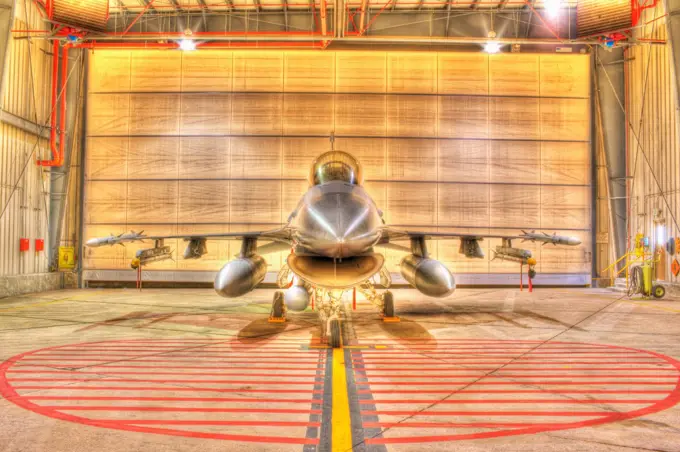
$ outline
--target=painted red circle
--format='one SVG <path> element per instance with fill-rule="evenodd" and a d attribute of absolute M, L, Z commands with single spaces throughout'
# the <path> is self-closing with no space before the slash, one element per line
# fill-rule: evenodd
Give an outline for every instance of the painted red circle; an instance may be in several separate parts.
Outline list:
<path fill-rule="evenodd" d="M 93 342 L 52 347 L 19 354 L 0 364 L 0 394 L 18 406 L 49 417 L 87 425 L 122 430 L 199 438 L 266 443 L 318 445 L 326 350 L 309 347 L 309 341 L 283 339 L 266 343 L 245 343 L 241 340 L 150 339 Z"/>
<path fill-rule="evenodd" d="M 593 426 L 643 416 L 669 408 L 680 402 L 680 361 L 655 352 L 609 345 L 566 342 L 459 339 L 437 339 L 382 340 L 377 348 L 353 350 L 353 367 L 362 409 L 363 427 L 374 430 L 366 433 L 366 444 L 389 444 L 449 441 L 500 437 Z"/>
<path fill-rule="evenodd" d="M 655 352 L 615 346 L 569 342 L 511 341 L 460 339 L 438 339 L 434 341 L 372 341 L 368 348 L 350 349 L 361 414 L 368 444 L 414 443 L 499 437 L 591 426 L 647 415 L 672 407 L 680 401 L 680 361 Z M 276 341 L 265 344 L 249 344 L 234 340 L 149 339 L 76 344 L 47 348 L 17 355 L 0 364 L 0 393 L 15 405 L 53 418 L 105 428 L 188 437 L 240 441 L 318 445 L 326 350 L 309 348 L 302 341 Z M 435 401 L 436 422 L 421 418 L 431 414 L 421 408 L 422 402 Z M 559 397 L 555 404 L 571 403 L 588 409 L 555 408 L 550 398 Z M 537 415 L 550 418 L 551 422 L 535 422 Z M 471 417 L 485 418 L 475 424 L 467 422 Z M 251 402 L 242 395 L 262 397 Z M 494 371 L 486 376 L 485 366 Z M 517 402 L 521 408 L 508 409 Z M 471 397 L 462 402 L 456 397 Z"/>

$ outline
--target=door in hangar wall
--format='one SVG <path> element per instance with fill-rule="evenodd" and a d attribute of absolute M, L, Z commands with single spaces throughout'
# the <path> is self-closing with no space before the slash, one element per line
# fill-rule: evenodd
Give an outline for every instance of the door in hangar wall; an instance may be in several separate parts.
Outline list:
<path fill-rule="evenodd" d="M 367 188 L 385 214 L 386 221 L 394 226 L 445 231 L 514 233 L 521 229 L 580 236 L 584 244 L 569 249 L 523 243 L 537 257 L 539 274 L 562 283 L 586 284 L 590 279 L 591 217 L 589 56 L 585 55 L 487 54 L 436 52 L 406 52 L 204 51 L 189 53 L 153 50 L 99 50 L 89 56 L 85 206 L 85 236 L 90 237 L 135 230 L 155 235 L 268 229 L 284 223 L 307 186 L 306 174 L 314 157 L 329 149 L 328 134 L 335 130 L 337 148 L 353 153 L 364 165 Z M 431 253 L 450 267 L 460 283 L 516 283 L 517 264 L 490 259 L 498 240 L 482 241 L 487 259 L 467 259 L 458 253 L 458 241 L 431 243 Z M 200 260 L 181 260 L 185 242 L 169 241 L 176 259 L 147 266 L 150 279 L 177 281 L 211 281 L 215 272 L 238 252 L 240 243 L 209 241 L 209 253 Z M 136 250 L 153 245 L 141 243 L 84 250 L 85 279 L 135 279 L 129 264 Z M 382 249 L 391 272 L 397 272 L 401 254 Z M 283 254 L 268 256 L 269 270 L 275 272 L 286 258 Z"/>

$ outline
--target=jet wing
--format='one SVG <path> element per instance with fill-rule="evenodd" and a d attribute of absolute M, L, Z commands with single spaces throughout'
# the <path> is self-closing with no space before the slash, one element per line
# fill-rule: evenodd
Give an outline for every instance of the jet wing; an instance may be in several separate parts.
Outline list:
<path fill-rule="evenodd" d="M 517 240 L 558 244 L 574 246 L 581 244 L 580 238 L 563 236 L 555 234 L 552 235 L 545 233 L 528 232 L 522 231 L 522 234 L 512 235 L 488 234 L 477 234 L 450 232 L 418 231 L 416 230 L 400 230 L 389 227 L 383 229 L 383 241 L 386 243 L 407 240 L 413 238 L 423 238 L 427 240 L 449 240 L 453 239 L 476 240 L 482 240 L 485 238 L 496 238 L 510 240 Z"/>
<path fill-rule="evenodd" d="M 167 239 L 182 239 L 187 241 L 198 240 L 232 240 L 259 239 L 282 243 L 288 245 L 292 244 L 292 231 L 288 228 L 287 227 L 264 231 L 252 231 L 221 233 L 208 233 L 165 235 L 147 235 L 133 232 L 129 233 L 121 234 L 117 236 L 112 235 L 108 237 L 96 238 L 89 239 L 85 244 L 89 247 L 96 247 L 106 245 L 113 245 L 147 240 L 151 241 Z"/>
<path fill-rule="evenodd" d="M 548 244 L 574 246 L 581 244 L 581 240 L 575 237 L 560 236 L 555 233 L 551 235 L 544 232 L 530 232 L 522 231 L 522 234 L 512 235 L 459 233 L 453 232 L 443 232 L 408 230 L 402 230 L 386 227 L 383 231 L 381 241 L 378 246 L 400 241 L 416 239 L 433 240 L 445 240 L 460 239 L 460 245 L 459 252 L 470 258 L 484 258 L 484 253 L 478 242 L 486 238 L 499 238 L 503 240 L 503 246 L 497 247 L 494 252 L 497 256 L 523 260 L 531 256 L 530 252 L 516 248 L 512 248 L 512 240 L 516 240 L 536 242 L 542 242 L 543 245 Z"/>

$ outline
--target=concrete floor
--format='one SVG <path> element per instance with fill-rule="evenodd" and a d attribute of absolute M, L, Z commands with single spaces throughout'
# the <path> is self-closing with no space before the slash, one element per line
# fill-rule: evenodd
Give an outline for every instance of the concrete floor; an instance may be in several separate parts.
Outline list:
<path fill-rule="evenodd" d="M 394 290 L 401 323 L 384 323 L 370 305 L 360 302 L 357 312 L 346 307 L 343 329 L 345 349 L 329 350 L 320 344 L 315 312 L 293 313 L 286 324 L 267 323 L 272 290 L 258 290 L 238 301 L 223 300 L 210 290 L 98 290 L 49 292 L 0 300 L 0 411 L 0 451 L 267 451 L 364 450 L 369 451 L 501 450 L 506 451 L 600 451 L 631 450 L 680 451 L 680 363 L 672 359 L 680 356 L 680 300 L 631 301 L 604 290 L 540 289 L 531 294 L 513 289 L 460 290 L 447 300 L 426 299 L 413 290 Z"/>

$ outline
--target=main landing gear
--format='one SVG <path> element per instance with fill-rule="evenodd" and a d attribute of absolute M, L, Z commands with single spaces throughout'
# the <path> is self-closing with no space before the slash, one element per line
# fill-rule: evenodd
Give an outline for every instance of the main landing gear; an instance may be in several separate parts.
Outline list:
<path fill-rule="evenodd" d="M 276 291 L 274 294 L 270 313 L 269 322 L 272 323 L 281 323 L 285 322 L 286 308 L 284 302 L 284 293 L 281 291 Z"/>

